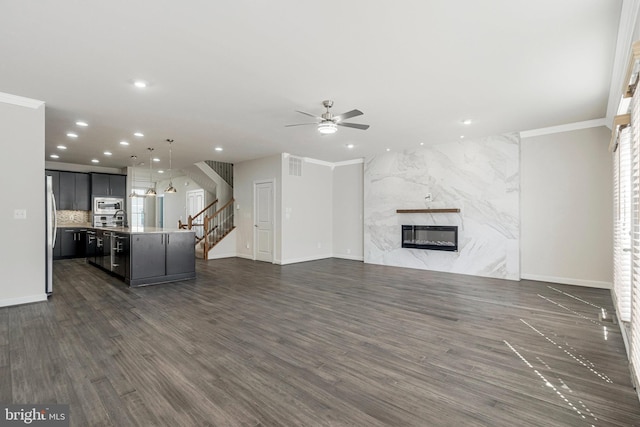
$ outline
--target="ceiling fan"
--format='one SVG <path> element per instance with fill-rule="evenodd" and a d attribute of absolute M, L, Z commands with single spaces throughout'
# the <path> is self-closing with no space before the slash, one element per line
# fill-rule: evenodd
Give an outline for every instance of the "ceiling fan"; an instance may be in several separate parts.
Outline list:
<path fill-rule="evenodd" d="M 339 115 L 333 116 L 329 109 L 333 106 L 333 101 L 329 100 L 325 100 L 322 104 L 326 108 L 326 112 L 321 115 L 320 117 L 312 114 L 297 110 L 296 112 L 312 117 L 320 121 L 318 122 L 305 123 L 286 125 L 285 127 L 308 125 L 316 124 L 318 128 L 318 131 L 322 134 L 334 134 L 337 130 L 337 126 L 341 126 L 364 130 L 368 129 L 370 125 L 343 122 L 343 120 L 362 115 L 364 114 L 359 110 L 355 109 Z"/>

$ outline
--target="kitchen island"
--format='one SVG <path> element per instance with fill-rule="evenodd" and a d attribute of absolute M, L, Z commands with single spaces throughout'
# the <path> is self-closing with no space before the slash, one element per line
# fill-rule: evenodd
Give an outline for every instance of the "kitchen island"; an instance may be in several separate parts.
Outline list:
<path fill-rule="evenodd" d="M 194 231 L 152 227 L 133 227 L 129 228 L 121 227 L 92 227 L 87 230 L 87 259 L 89 263 L 111 273 L 120 278 L 128 285 L 134 287 L 191 279 L 195 278 L 195 235 Z"/>

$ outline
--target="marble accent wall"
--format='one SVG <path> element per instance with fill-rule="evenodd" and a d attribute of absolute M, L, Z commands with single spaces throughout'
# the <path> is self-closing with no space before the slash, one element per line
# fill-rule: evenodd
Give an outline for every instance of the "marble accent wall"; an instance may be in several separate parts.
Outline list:
<path fill-rule="evenodd" d="M 520 134 L 509 134 L 475 140 L 439 144 L 410 151 L 386 153 L 366 159 L 364 175 L 364 260 L 368 263 L 414 268 L 516 280 L 520 279 L 519 242 L 519 162 Z M 458 225 L 459 252 L 450 252 L 401 248 L 401 228 L 402 224 L 415 225 Z M 418 209 L 423 208 L 459 208 L 461 213 L 415 214 L 398 214 L 395 209 Z M 429 193 L 433 197 L 430 203 L 424 199 Z"/>

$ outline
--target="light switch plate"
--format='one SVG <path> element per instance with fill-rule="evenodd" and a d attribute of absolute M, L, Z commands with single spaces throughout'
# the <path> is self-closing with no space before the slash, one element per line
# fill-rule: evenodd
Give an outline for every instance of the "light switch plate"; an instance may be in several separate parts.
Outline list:
<path fill-rule="evenodd" d="M 15 209 L 14 212 L 14 219 L 18 219 L 25 220 L 27 217 L 27 213 L 26 209 Z"/>

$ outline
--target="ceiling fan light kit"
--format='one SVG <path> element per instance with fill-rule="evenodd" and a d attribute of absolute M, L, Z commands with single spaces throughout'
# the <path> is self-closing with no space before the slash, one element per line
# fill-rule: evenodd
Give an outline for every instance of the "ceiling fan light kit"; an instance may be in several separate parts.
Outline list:
<path fill-rule="evenodd" d="M 364 114 L 359 110 L 355 109 L 345 113 L 335 116 L 330 111 L 330 109 L 333 105 L 333 101 L 329 100 L 325 100 L 322 104 L 326 108 L 326 112 L 321 115 L 320 117 L 312 114 L 297 110 L 296 112 L 312 117 L 320 121 L 317 122 L 286 125 L 286 127 L 316 124 L 319 132 L 324 135 L 329 134 L 334 134 L 337 130 L 337 126 L 351 127 L 356 129 L 365 130 L 369 128 L 369 125 L 353 123 L 343 122 L 343 120 L 354 117 L 359 116 Z"/>
<path fill-rule="evenodd" d="M 336 132 L 337 130 L 337 125 L 334 123 L 330 121 L 326 121 L 318 124 L 318 131 L 322 134 L 332 134 Z"/>

